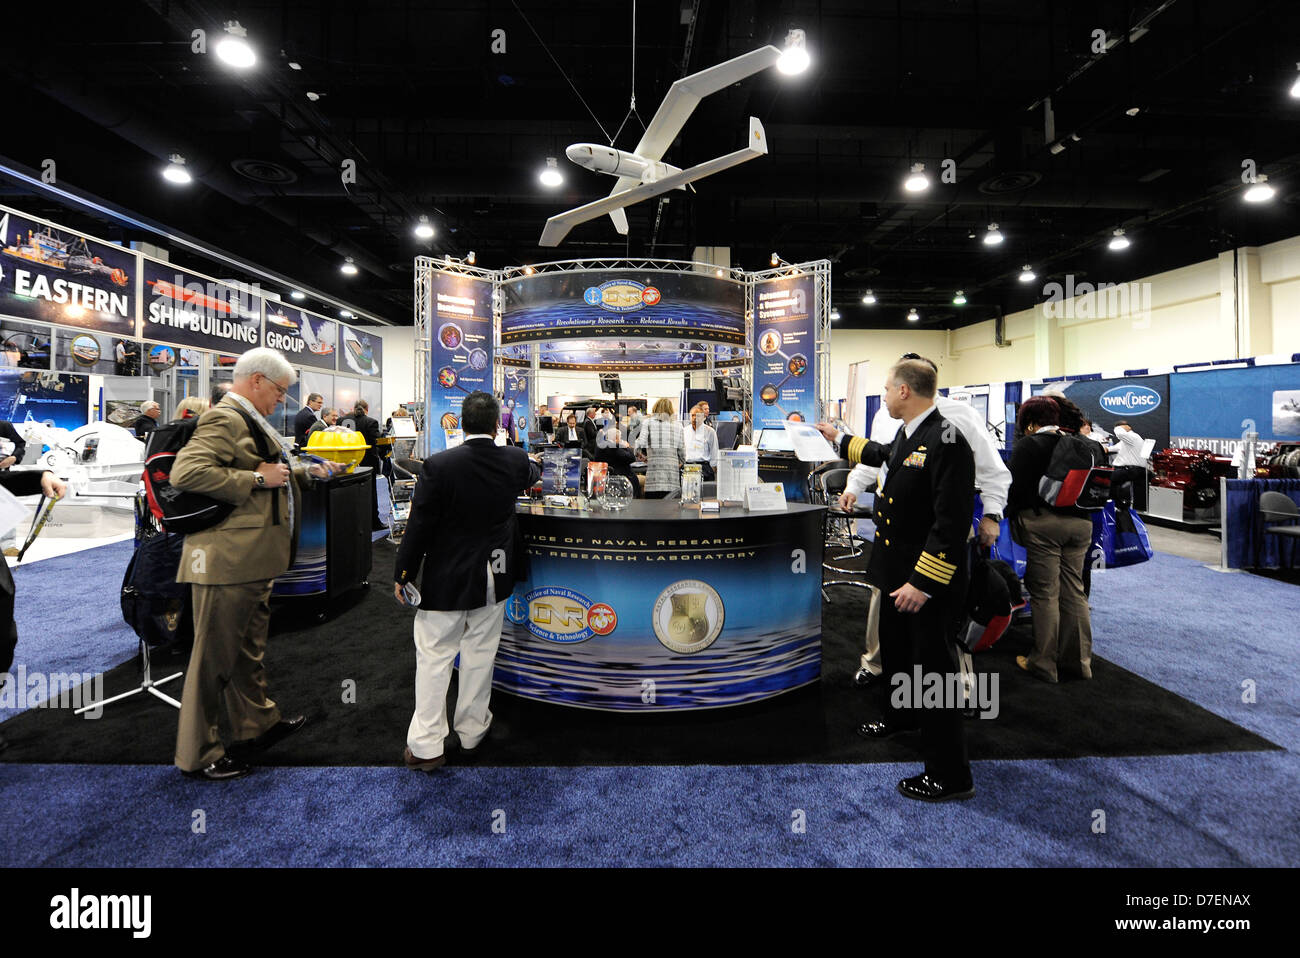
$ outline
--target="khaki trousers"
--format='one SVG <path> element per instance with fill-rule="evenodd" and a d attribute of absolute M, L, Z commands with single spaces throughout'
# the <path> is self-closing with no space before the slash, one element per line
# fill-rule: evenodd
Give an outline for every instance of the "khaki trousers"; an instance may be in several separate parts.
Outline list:
<path fill-rule="evenodd" d="M 1058 669 L 1072 675 L 1091 678 L 1092 637 L 1089 605 L 1084 592 L 1082 572 L 1092 536 L 1092 522 L 1088 519 L 1043 510 L 1039 512 L 1020 512 L 1015 520 L 1018 530 L 1016 538 L 1027 550 L 1025 581 L 1031 600 L 1034 643 L 1033 653 L 1029 657 L 1030 670 L 1053 682 L 1058 679 Z"/>
<path fill-rule="evenodd" d="M 233 740 L 243 741 L 257 737 L 281 720 L 279 709 L 267 694 L 267 679 L 263 662 L 270 616 L 271 579 L 228 585 L 192 585 L 194 644 L 186 676 L 179 719 L 175 763 L 182 771 L 196 771 L 221 758 L 226 753 L 217 728 L 224 711 Z"/>

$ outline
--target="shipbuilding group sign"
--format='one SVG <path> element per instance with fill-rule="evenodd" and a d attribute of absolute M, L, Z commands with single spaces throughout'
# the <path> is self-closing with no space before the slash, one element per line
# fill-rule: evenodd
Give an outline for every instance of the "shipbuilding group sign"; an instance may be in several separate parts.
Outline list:
<path fill-rule="evenodd" d="M 144 334 L 146 339 L 239 354 L 258 345 L 261 334 L 262 297 L 252 290 L 235 288 L 203 276 L 176 269 L 172 266 L 145 259 L 143 264 L 145 311 Z"/>

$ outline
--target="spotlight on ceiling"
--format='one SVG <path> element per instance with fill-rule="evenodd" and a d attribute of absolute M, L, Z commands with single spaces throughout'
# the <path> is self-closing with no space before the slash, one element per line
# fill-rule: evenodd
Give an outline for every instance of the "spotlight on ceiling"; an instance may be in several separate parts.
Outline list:
<path fill-rule="evenodd" d="M 256 62 L 256 54 L 247 41 L 247 30 L 236 21 L 226 22 L 224 29 L 226 35 L 221 38 L 214 49 L 219 59 L 230 66 L 239 69 L 250 69 Z"/>
<path fill-rule="evenodd" d="M 1129 239 L 1127 238 L 1123 229 L 1115 229 L 1108 244 L 1108 249 L 1115 251 L 1119 251 L 1128 248 L 1131 244 Z"/>
<path fill-rule="evenodd" d="M 181 185 L 189 184 L 192 180 L 191 174 L 187 171 L 185 158 L 179 152 L 169 155 L 169 164 L 163 169 L 162 174 L 165 179 L 172 184 Z"/>
<path fill-rule="evenodd" d="M 473 251 L 469 251 L 467 255 L 466 260 L 467 264 L 473 266 L 476 262 L 476 253 Z"/>
<path fill-rule="evenodd" d="M 715 276 L 718 278 L 723 278 L 725 274 L 724 270 L 721 268 L 716 268 L 715 271 Z"/>
<path fill-rule="evenodd" d="M 841 314 L 837 308 L 832 308 L 830 313 L 830 317 L 831 321 L 836 321 L 841 318 Z"/>
<path fill-rule="evenodd" d="M 874 292 L 869 289 L 863 294 L 861 302 L 865 305 L 875 305 L 877 301 Z"/>
<path fill-rule="evenodd" d="M 313 102 L 319 101 L 321 97 L 318 93 L 311 91 L 307 91 L 306 95 L 309 100 Z"/>
<path fill-rule="evenodd" d="M 779 254 L 776 252 L 772 252 L 770 259 L 770 263 L 772 267 L 778 266 L 781 262 Z"/>
<path fill-rule="evenodd" d="M 302 70 L 302 67 L 300 63 L 294 61 L 290 61 L 287 65 L 291 70 L 298 71 Z"/>
<path fill-rule="evenodd" d="M 305 294 L 297 290 L 295 290 L 290 293 L 291 298 L 296 301 L 302 301 L 306 298 Z"/>
<path fill-rule="evenodd" d="M 558 167 L 557 159 L 554 157 L 548 157 L 545 166 L 539 175 L 539 179 L 542 184 L 549 188 L 556 188 L 563 184 L 564 180 L 563 176 Z"/>
<path fill-rule="evenodd" d="M 1275 189 L 1267 183 L 1268 179 L 1266 175 L 1260 174 L 1252 185 L 1243 194 L 1244 201 L 1251 203 L 1262 203 L 1270 201 L 1275 195 Z"/>
<path fill-rule="evenodd" d="M 991 246 L 1002 244 L 1004 237 L 996 223 L 989 223 L 987 230 L 983 237 L 983 244 Z"/>
<path fill-rule="evenodd" d="M 341 272 L 350 276 L 358 274 L 358 269 L 354 262 L 353 258 L 347 257 L 344 262 L 340 267 Z"/>
<path fill-rule="evenodd" d="M 339 311 L 340 318 L 346 319 L 353 318 L 354 314 L 348 310 L 344 309 Z"/>
<path fill-rule="evenodd" d="M 958 290 L 954 296 L 952 301 L 953 305 L 964 305 L 968 302 L 962 290 Z"/>
<path fill-rule="evenodd" d="M 801 29 L 791 29 L 787 34 L 784 49 L 777 63 L 777 67 L 780 72 L 787 75 L 795 75 L 806 71 L 810 65 L 811 59 L 807 50 L 805 31 Z"/>
<path fill-rule="evenodd" d="M 1289 94 L 1292 98 L 1300 98 L 1300 77 L 1298 75 L 1290 89 Z M 1300 63 L 1297 63 L 1297 70 L 1300 70 Z"/>
<path fill-rule="evenodd" d="M 526 265 L 523 271 L 525 275 L 531 275 L 535 272 L 534 268 L 530 265 Z"/>
<path fill-rule="evenodd" d="M 1029 283 L 1034 281 L 1037 277 L 1030 265 L 1027 264 L 1022 267 L 1022 271 L 1019 275 L 1019 281 L 1022 283 Z"/>
<path fill-rule="evenodd" d="M 418 239 L 425 240 L 432 239 L 436 233 L 427 215 L 421 215 L 413 230 L 414 234 Z"/>
<path fill-rule="evenodd" d="M 925 173 L 925 168 L 923 163 L 914 163 L 911 167 L 911 171 L 909 175 L 905 180 L 903 185 L 905 190 L 909 192 L 920 192 L 929 188 L 930 184 L 929 178 Z"/>
<path fill-rule="evenodd" d="M 914 308 L 909 310 L 909 312 L 906 319 L 910 322 L 918 322 L 920 317 L 916 309 Z"/>
<path fill-rule="evenodd" d="M 1126 115 L 1130 117 L 1135 117 L 1141 112 L 1141 108 L 1137 106 L 1133 106 L 1125 110 Z"/>

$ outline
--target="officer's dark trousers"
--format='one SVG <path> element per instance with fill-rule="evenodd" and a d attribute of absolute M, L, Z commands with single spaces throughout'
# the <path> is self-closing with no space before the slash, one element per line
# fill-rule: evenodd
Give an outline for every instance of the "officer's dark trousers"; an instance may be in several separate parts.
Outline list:
<path fill-rule="evenodd" d="M 959 617 L 934 598 L 927 601 L 918 612 L 900 613 L 889 594 L 899 583 L 882 590 L 879 626 L 883 677 L 881 687 L 883 715 L 888 722 L 903 728 L 920 728 L 926 773 L 948 781 L 963 782 L 970 779 L 970 771 L 965 742 L 961 700 L 950 701 L 947 694 L 943 695 L 942 707 L 913 708 L 914 665 L 919 664 L 923 675 L 934 674 L 942 678 L 945 693 L 955 686 L 951 676 L 960 674 L 953 641 Z M 907 679 L 900 687 L 896 675 Z M 966 594 L 963 587 L 956 594 Z"/>

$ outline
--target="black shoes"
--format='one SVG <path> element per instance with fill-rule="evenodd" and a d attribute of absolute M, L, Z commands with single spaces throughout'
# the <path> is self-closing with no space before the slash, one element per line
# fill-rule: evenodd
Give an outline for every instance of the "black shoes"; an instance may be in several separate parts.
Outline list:
<path fill-rule="evenodd" d="M 853 683 L 856 688 L 862 689 L 866 689 L 872 686 L 882 678 L 882 674 L 876 674 L 865 668 L 860 668 L 854 676 Z"/>
<path fill-rule="evenodd" d="M 917 731 L 917 728 L 902 726 L 886 721 L 868 722 L 856 727 L 856 731 L 859 736 L 869 739 L 883 739 L 904 733 Z"/>
<path fill-rule="evenodd" d="M 962 782 L 954 782 L 950 780 L 943 780 L 928 774 L 924 774 L 901 780 L 896 787 L 900 793 L 909 798 L 929 802 L 938 802 L 969 799 L 974 796 L 973 782 L 969 778 Z"/>
<path fill-rule="evenodd" d="M 188 778 L 211 781 L 225 781 L 241 777 L 250 773 L 252 769 L 249 765 L 242 761 L 229 755 L 225 755 L 215 762 L 199 770 L 182 772 Z"/>
<path fill-rule="evenodd" d="M 228 751 L 236 755 L 243 755 L 265 751 L 279 742 L 301 729 L 305 723 L 305 716 L 298 715 L 291 718 L 281 720 L 261 735 L 253 739 L 232 744 Z"/>

